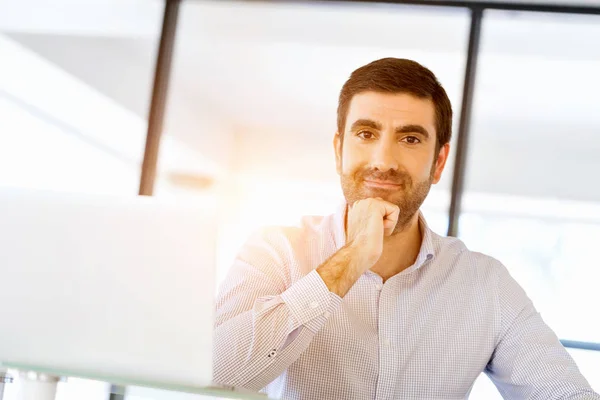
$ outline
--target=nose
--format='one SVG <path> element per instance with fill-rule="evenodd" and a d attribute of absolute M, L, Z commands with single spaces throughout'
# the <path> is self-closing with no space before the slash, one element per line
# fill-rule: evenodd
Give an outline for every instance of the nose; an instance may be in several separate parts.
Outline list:
<path fill-rule="evenodd" d="M 398 163 L 395 157 L 392 145 L 382 140 L 376 146 L 372 155 L 371 166 L 381 172 L 386 172 L 390 170 L 398 170 Z"/>

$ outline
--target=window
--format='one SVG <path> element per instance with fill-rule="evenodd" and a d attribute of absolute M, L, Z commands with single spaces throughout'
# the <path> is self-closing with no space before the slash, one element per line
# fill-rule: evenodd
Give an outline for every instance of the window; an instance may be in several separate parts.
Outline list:
<path fill-rule="evenodd" d="M 600 49 L 595 45 L 600 39 L 600 17 L 557 14 L 487 11 L 484 16 L 482 38 L 474 100 L 463 209 L 458 233 L 470 248 L 492 255 L 502 261 L 532 299 L 544 319 L 560 338 L 588 342 L 600 342 L 600 322 L 596 302 L 592 301 L 600 275 L 595 248 L 600 232 L 600 192 L 597 183 L 600 119 L 596 93 L 600 92 Z M 585 360 L 587 367 L 579 366 L 590 382 L 597 382 L 597 368 L 589 368 L 590 362 L 600 367 L 600 353 L 590 351 L 582 358 L 577 356 L 576 361 Z"/>

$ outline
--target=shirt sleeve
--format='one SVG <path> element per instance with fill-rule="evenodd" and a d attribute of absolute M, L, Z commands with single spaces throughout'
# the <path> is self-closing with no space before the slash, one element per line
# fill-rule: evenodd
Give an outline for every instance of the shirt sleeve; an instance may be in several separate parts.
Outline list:
<path fill-rule="evenodd" d="M 259 391 L 280 375 L 295 361 L 310 344 L 314 336 L 324 325 L 329 315 L 337 309 L 342 301 L 340 297 L 330 292 L 318 273 L 314 270 L 292 284 L 290 280 L 289 267 L 294 260 L 274 242 L 272 235 L 263 234 L 252 239 L 241 250 L 220 289 L 216 306 L 214 352 L 214 379 L 217 383 Z"/>
<path fill-rule="evenodd" d="M 504 399 L 579 399 L 600 400 L 600 396 L 593 391 L 578 369 L 573 359 L 560 342 L 556 335 L 545 323 L 524 291 L 510 275 L 504 266 L 501 265 L 498 288 L 498 298 L 501 315 L 501 328 L 494 353 L 486 369 L 486 373 L 496 386 Z"/>

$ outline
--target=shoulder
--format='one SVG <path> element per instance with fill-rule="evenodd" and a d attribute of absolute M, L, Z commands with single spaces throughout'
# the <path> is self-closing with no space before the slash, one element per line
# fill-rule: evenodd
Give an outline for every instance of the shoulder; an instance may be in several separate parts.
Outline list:
<path fill-rule="evenodd" d="M 469 249 L 467 245 L 459 238 L 443 236 L 433 233 L 434 250 L 443 264 L 450 268 L 484 282 L 493 285 L 498 285 L 501 280 L 505 280 L 510 275 L 507 269 L 501 261 L 489 255 Z"/>
<path fill-rule="evenodd" d="M 325 245 L 329 246 L 333 236 L 334 215 L 326 216 L 308 216 L 302 217 L 298 224 L 291 226 L 266 226 L 254 232 L 246 242 L 239 253 L 238 257 L 246 260 L 257 257 L 261 259 L 268 257 L 280 265 L 288 265 L 307 253 L 320 251 Z"/>
<path fill-rule="evenodd" d="M 298 224 L 285 226 L 264 226 L 254 232 L 248 240 L 248 243 L 257 244 L 262 244 L 280 249 L 286 247 L 293 246 L 299 242 L 305 242 L 306 240 L 316 238 L 326 233 L 330 227 L 330 225 L 333 215 L 327 216 L 306 216 L 302 217 Z"/>
<path fill-rule="evenodd" d="M 451 270 L 445 272 L 461 277 L 463 282 L 468 282 L 484 290 L 489 298 L 494 300 L 504 311 L 517 312 L 531 302 L 522 287 L 513 277 L 505 265 L 499 260 L 487 254 L 471 250 L 459 239 L 451 237 L 444 237 L 436 235 L 437 244 L 442 262 L 438 264 L 442 270 L 447 268 Z"/>

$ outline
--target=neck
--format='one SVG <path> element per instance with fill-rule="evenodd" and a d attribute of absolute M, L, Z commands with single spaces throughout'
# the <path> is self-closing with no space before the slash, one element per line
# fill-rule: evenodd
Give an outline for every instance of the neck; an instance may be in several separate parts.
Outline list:
<path fill-rule="evenodd" d="M 415 262 L 420 250 L 423 235 L 419 225 L 418 214 L 417 212 L 404 228 L 391 236 L 385 238 L 382 255 L 379 260 L 370 270 L 381 276 L 384 281 L 412 266 Z"/>

